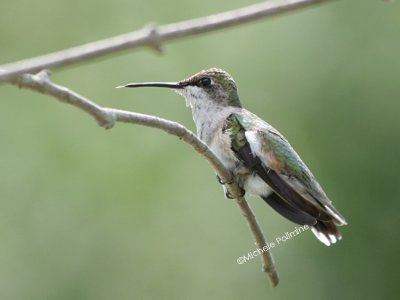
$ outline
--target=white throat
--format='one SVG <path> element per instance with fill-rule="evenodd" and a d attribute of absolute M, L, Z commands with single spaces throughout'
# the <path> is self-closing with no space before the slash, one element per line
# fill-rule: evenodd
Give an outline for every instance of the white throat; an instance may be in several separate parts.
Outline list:
<path fill-rule="evenodd" d="M 219 105 L 214 101 L 210 99 L 208 94 L 204 92 L 204 90 L 198 87 L 194 86 L 189 86 L 183 89 L 176 90 L 177 93 L 185 97 L 186 105 L 192 109 L 192 113 L 193 119 L 196 125 L 197 130 L 197 134 L 200 139 L 204 141 L 208 144 L 213 135 L 218 127 L 221 123 L 232 111 L 232 107 L 228 107 Z"/>

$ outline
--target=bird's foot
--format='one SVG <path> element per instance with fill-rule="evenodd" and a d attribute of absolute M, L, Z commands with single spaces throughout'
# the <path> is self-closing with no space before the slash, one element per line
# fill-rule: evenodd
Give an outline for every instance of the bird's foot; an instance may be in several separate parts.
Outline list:
<path fill-rule="evenodd" d="M 235 197 L 231 194 L 226 186 L 234 183 L 234 181 L 232 180 L 228 182 L 224 182 L 217 174 L 216 177 L 218 181 L 222 186 L 223 184 L 224 193 L 226 198 L 231 199 L 235 199 Z M 243 197 L 245 194 L 245 190 L 240 188 L 241 193 L 240 196 L 241 197 Z"/>
<path fill-rule="evenodd" d="M 234 199 L 237 197 L 235 197 L 231 194 L 229 190 L 224 187 L 225 195 L 226 198 L 230 199 Z M 241 188 L 240 189 L 240 196 L 238 197 L 243 197 L 245 194 L 245 190 Z"/>
<path fill-rule="evenodd" d="M 219 175 L 216 175 L 217 181 L 222 185 L 228 184 L 228 185 L 233 183 L 233 181 L 226 182 L 222 181 L 222 180 Z"/>

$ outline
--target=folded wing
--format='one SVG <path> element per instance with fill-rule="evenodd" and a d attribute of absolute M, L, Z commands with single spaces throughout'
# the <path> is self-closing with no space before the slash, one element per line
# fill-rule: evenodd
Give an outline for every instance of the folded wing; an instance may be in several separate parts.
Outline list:
<path fill-rule="evenodd" d="M 232 149 L 247 168 L 254 172 L 275 191 L 270 195 L 260 195 L 269 205 L 284 217 L 300 225 L 311 225 L 313 232 L 320 241 L 327 245 L 334 243 L 342 237 L 337 229 L 336 225 L 345 225 L 346 221 L 333 206 L 312 174 L 284 137 L 271 126 L 249 112 L 245 111 L 241 114 L 235 113 L 230 115 L 227 120 L 227 127 L 230 133 Z"/>

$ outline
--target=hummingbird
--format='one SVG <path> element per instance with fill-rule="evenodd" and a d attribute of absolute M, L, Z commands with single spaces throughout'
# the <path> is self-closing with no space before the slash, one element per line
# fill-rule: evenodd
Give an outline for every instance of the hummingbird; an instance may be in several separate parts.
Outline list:
<path fill-rule="evenodd" d="M 337 226 L 347 225 L 344 218 L 333 205 L 312 173 L 289 143 L 286 138 L 273 127 L 258 116 L 242 107 L 235 81 L 226 71 L 216 68 L 211 68 L 199 72 L 179 82 L 156 82 L 130 83 L 120 87 L 134 88 L 139 87 L 159 87 L 173 89 L 185 98 L 187 106 L 191 108 L 193 119 L 197 129 L 197 136 L 206 143 L 233 176 L 235 182 L 241 189 L 244 194 L 249 193 L 260 197 L 278 213 L 287 219 L 297 224 L 310 226 L 315 236 L 323 243 L 328 246 L 335 243 L 342 238 Z M 223 185 L 226 197 L 232 198 L 224 183 L 217 177 L 219 182 Z"/>

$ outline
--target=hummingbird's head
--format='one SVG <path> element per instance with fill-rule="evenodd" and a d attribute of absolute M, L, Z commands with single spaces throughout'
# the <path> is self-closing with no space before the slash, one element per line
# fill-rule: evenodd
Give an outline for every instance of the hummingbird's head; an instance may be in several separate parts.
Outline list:
<path fill-rule="evenodd" d="M 220 106 L 230 106 L 241 107 L 236 84 L 232 77 L 222 69 L 212 68 L 210 69 L 204 70 L 197 73 L 186 79 L 179 82 L 183 87 L 182 89 L 176 89 L 177 92 L 185 97 L 187 101 L 187 104 L 193 107 L 193 105 L 201 105 L 201 102 L 209 100 Z"/>
<path fill-rule="evenodd" d="M 177 93 L 185 97 L 188 105 L 192 107 L 197 106 L 202 106 L 202 103 L 207 102 L 207 104 L 213 103 L 218 106 L 228 106 L 241 107 L 236 84 L 231 76 L 223 70 L 215 68 L 204 70 L 197 73 L 188 78 L 178 82 L 157 82 L 135 83 L 128 84 L 120 87 L 143 87 L 147 86 L 160 87 L 165 87 L 175 89 Z"/>

